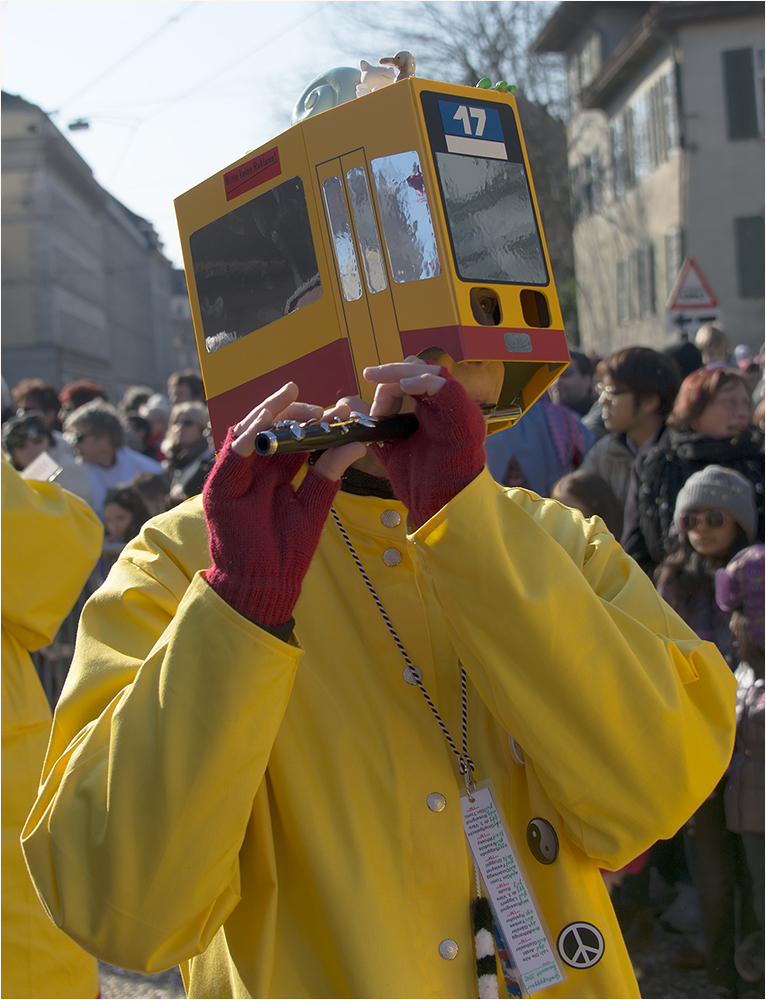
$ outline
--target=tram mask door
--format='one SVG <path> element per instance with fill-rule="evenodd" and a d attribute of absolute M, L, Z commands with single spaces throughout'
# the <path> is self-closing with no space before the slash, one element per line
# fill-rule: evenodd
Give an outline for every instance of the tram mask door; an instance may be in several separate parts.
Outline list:
<path fill-rule="evenodd" d="M 381 234 L 380 222 L 371 192 L 370 180 L 363 151 L 357 150 L 316 166 L 318 183 L 332 247 L 331 257 L 336 266 L 339 295 L 354 366 L 362 397 L 371 403 L 374 389 L 363 377 L 364 366 L 396 360 L 401 354 L 401 344 L 391 291 L 391 279 Z"/>

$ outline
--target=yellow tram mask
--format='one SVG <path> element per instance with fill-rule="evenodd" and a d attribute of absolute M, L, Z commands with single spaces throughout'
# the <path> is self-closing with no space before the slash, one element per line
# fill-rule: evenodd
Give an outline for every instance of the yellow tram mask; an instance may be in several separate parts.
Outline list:
<path fill-rule="evenodd" d="M 362 376 L 363 368 L 440 350 L 457 361 L 503 360 L 506 375 L 496 408 L 487 414 L 491 429 L 516 421 L 552 383 L 570 359 L 515 100 L 510 94 L 409 77 L 316 114 L 303 113 L 290 129 L 180 196 L 175 202 L 196 337 L 216 445 L 220 445 L 229 426 L 290 379 L 299 385 L 302 399 L 328 406 L 347 394 L 372 400 L 373 387 Z M 331 70 L 347 88 L 352 69 Z M 325 107 L 329 83 L 317 88 Z"/>

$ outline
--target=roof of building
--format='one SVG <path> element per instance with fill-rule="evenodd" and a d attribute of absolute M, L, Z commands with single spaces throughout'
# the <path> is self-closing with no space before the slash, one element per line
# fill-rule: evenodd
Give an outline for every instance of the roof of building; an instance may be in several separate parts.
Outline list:
<path fill-rule="evenodd" d="M 618 7 L 623 11 L 629 6 L 646 12 L 603 63 L 597 75 L 579 95 L 582 108 L 602 108 L 628 82 L 650 54 L 662 45 L 667 44 L 667 37 L 663 30 L 673 25 L 748 16 L 764 16 L 764 4 L 759 2 L 729 2 L 668 2 L 648 4 L 608 4 L 564 2 L 559 4 L 548 21 L 530 47 L 533 52 L 566 52 L 574 43 L 578 29 L 586 26 L 598 8 L 608 6 Z"/>
<path fill-rule="evenodd" d="M 2 91 L 0 92 L 1 100 L 0 106 L 3 110 L 26 109 L 40 110 L 37 106 L 30 103 L 25 100 L 19 95 L 15 95 Z"/>
<path fill-rule="evenodd" d="M 650 22 L 654 26 L 693 21 L 759 15 L 764 13 L 764 2 L 733 2 L 704 2 L 618 3 L 562 2 L 558 4 L 553 13 L 531 45 L 530 51 L 539 53 L 546 52 L 566 52 L 574 42 L 577 29 L 585 26 L 598 8 L 609 6 L 622 9 L 633 8 L 638 13 L 646 11 L 645 16 L 626 37 L 625 42 L 633 35 L 640 32 L 643 24 Z"/>
<path fill-rule="evenodd" d="M 567 52 L 574 43 L 579 30 L 587 24 L 597 9 L 606 5 L 592 2 L 561 2 L 556 7 L 552 14 L 530 46 L 530 52 L 542 53 Z M 638 13 L 649 8 L 651 3 L 620 3 L 613 6 L 636 8 Z"/>
<path fill-rule="evenodd" d="M 76 185 L 81 194 L 92 199 L 96 199 L 99 205 L 110 203 L 115 206 L 121 222 L 133 230 L 151 247 L 161 252 L 162 245 L 152 223 L 129 209 L 97 182 L 89 165 L 40 107 L 18 96 L 0 90 L 0 108 L 4 113 L 16 111 L 35 112 L 45 119 L 42 136 L 51 151 L 52 157 L 51 162 L 55 162 L 58 168 L 66 171 L 69 182 Z M 6 141 L 4 137 L 4 154 Z"/>

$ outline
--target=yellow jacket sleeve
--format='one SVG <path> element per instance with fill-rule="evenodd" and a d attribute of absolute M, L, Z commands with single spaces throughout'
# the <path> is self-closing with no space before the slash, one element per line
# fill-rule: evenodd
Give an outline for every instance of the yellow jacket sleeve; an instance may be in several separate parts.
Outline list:
<path fill-rule="evenodd" d="M 207 564 L 205 520 L 176 518 L 175 514 L 152 521 L 123 557 L 84 610 L 76 659 L 58 706 L 40 795 L 24 832 L 25 854 L 54 921 L 96 956 L 150 972 L 167 968 L 203 950 L 239 900 L 239 849 L 292 686 L 300 649 L 276 639 L 238 614 L 215 594 L 194 568 Z M 157 836 L 147 836 L 147 820 L 136 797 L 138 788 L 145 804 L 158 812 L 150 823 Z M 155 954 L 145 954 L 146 942 L 153 942 Z M 170 892 L 167 864 L 173 858 Z M 79 733 L 68 746 L 66 733 Z"/>
<path fill-rule="evenodd" d="M 628 558 L 600 519 L 586 520 L 555 502 L 521 490 L 507 491 L 493 482 L 486 469 L 469 487 L 410 537 L 444 611 L 454 646 L 487 706 L 503 728 L 520 743 L 528 762 L 564 820 L 569 836 L 604 867 L 619 868 L 656 840 L 672 836 L 714 787 L 731 759 L 735 721 L 735 681 L 714 644 L 702 642 L 658 595 L 644 573 Z"/>
<path fill-rule="evenodd" d="M 100 553 L 103 530 L 100 522 L 84 501 L 54 484 L 24 481 L 4 459 L 2 463 L 2 828 L 2 995 L 17 997 L 94 997 L 98 992 L 97 963 L 52 925 L 37 899 L 24 862 L 19 839 L 26 816 L 34 803 L 50 730 L 51 711 L 29 653 L 50 642 L 78 596 Z"/>
<path fill-rule="evenodd" d="M 2 507 L 3 553 L 2 559 L 3 623 L 25 650 L 33 651 L 51 642 L 61 623 L 70 610 L 93 568 L 101 550 L 103 527 L 86 502 L 53 483 L 25 481 L 4 459 L 2 465 Z"/>

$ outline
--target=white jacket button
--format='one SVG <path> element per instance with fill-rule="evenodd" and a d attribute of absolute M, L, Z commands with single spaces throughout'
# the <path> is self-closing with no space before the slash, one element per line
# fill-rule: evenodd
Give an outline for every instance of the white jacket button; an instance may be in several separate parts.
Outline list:
<path fill-rule="evenodd" d="M 415 687 L 422 678 L 422 672 L 419 668 L 407 666 L 403 672 L 404 681 Z"/>
<path fill-rule="evenodd" d="M 391 528 L 397 527 L 401 521 L 401 516 L 398 511 L 391 509 L 384 511 L 381 515 L 381 520 L 384 526 Z"/>
<path fill-rule="evenodd" d="M 427 800 L 427 804 L 429 809 L 434 812 L 440 812 L 444 810 L 446 806 L 446 799 L 443 794 L 434 792 L 428 795 Z"/>
<path fill-rule="evenodd" d="M 388 548 L 383 554 L 383 560 L 385 564 L 390 567 L 398 566 L 401 561 L 402 556 L 399 550 L 395 548 Z"/>
<path fill-rule="evenodd" d="M 457 943 L 451 939 L 444 939 L 439 946 L 439 952 L 442 958 L 446 960 L 452 960 L 457 957 L 459 949 Z"/>

